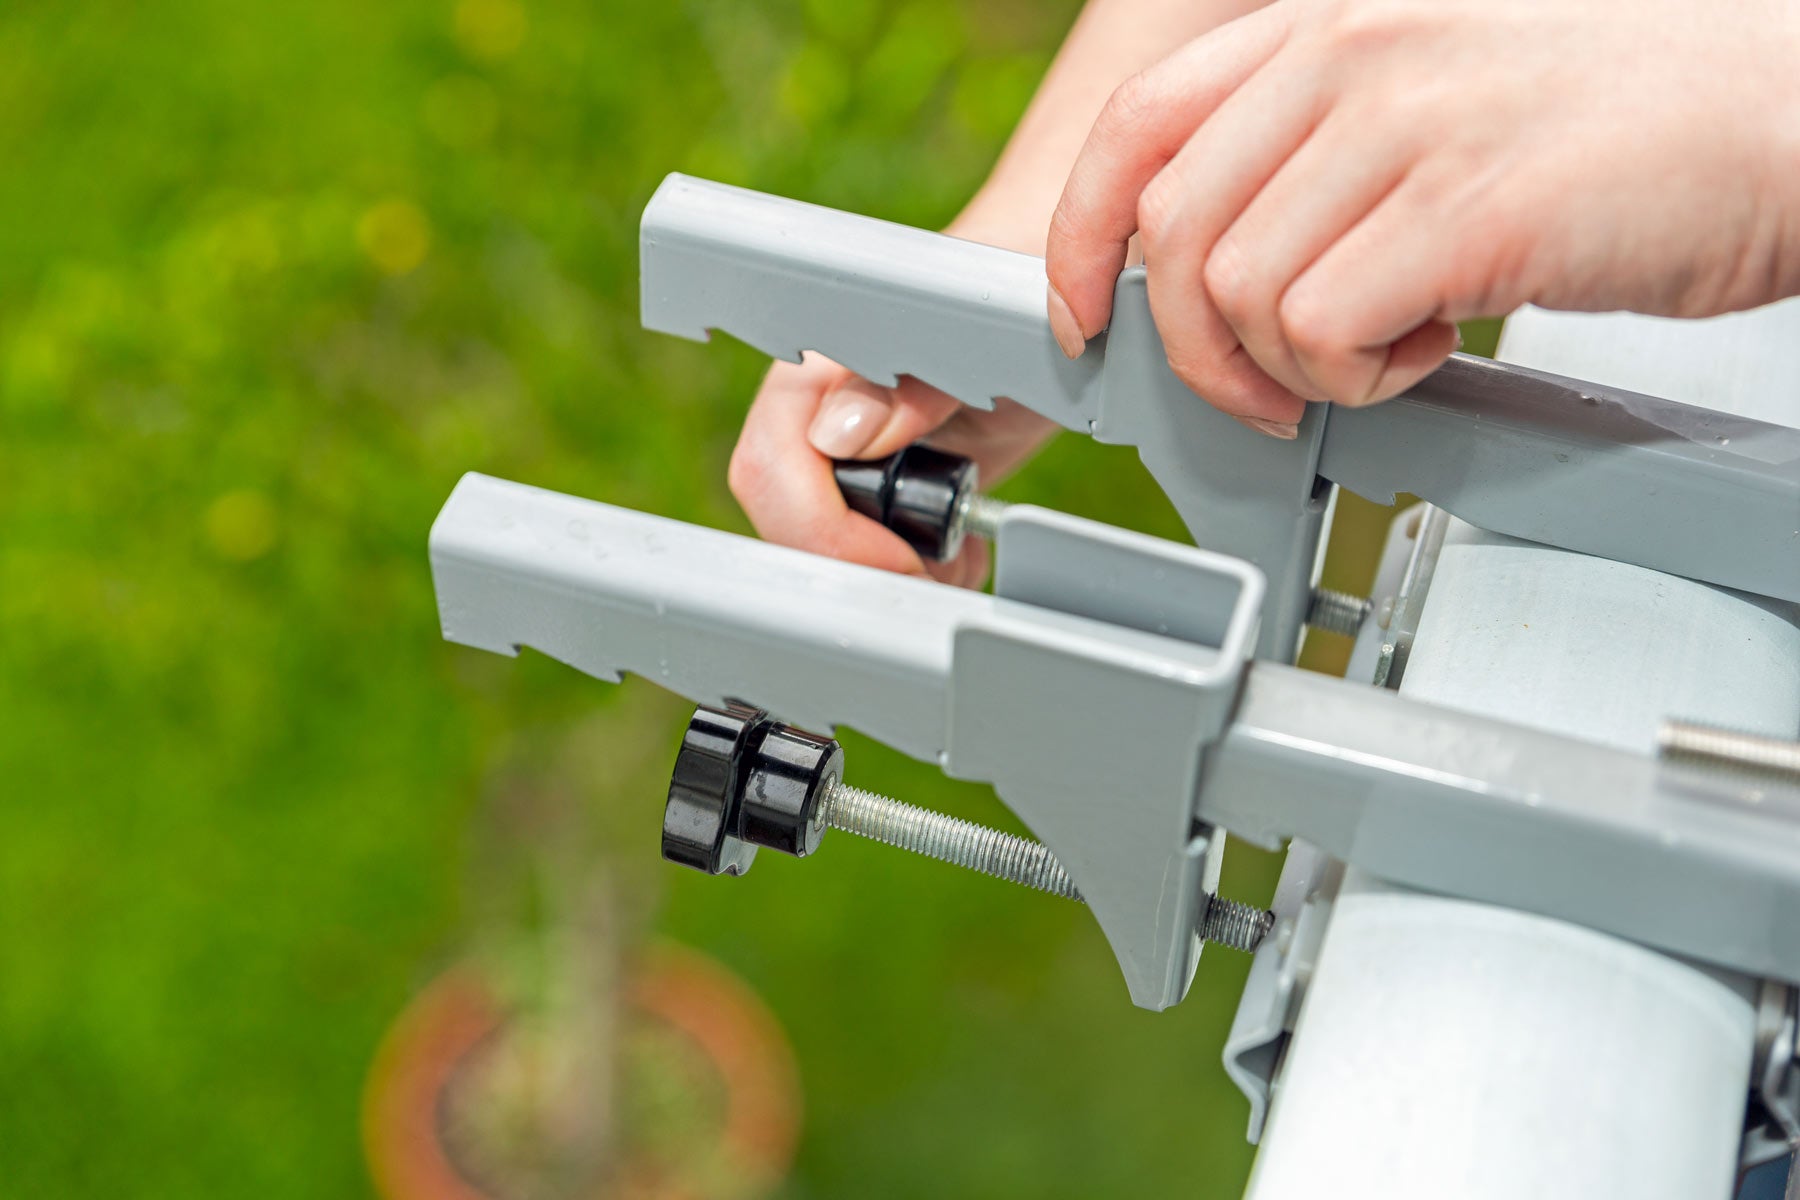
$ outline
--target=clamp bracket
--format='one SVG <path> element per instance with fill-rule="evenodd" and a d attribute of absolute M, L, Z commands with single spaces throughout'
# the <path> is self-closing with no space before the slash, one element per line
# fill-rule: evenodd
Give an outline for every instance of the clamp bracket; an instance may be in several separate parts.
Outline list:
<path fill-rule="evenodd" d="M 994 596 L 913 579 L 471 473 L 458 484 L 432 528 L 431 564 L 446 639 L 509 655 L 526 645 L 604 681 L 630 671 L 705 706 L 743 699 L 821 733 L 848 724 L 958 778 L 986 781 L 1061 861 L 1109 939 L 1135 1004 L 1160 1010 L 1183 998 L 1198 960 L 1201 907 L 1216 885 L 1223 840 L 1195 820 L 1204 756 L 1226 725 L 1255 634 L 1264 581 L 1254 567 L 1222 556 L 1046 510 L 1015 506 L 999 522 Z"/>
<path fill-rule="evenodd" d="M 1196 399 L 1169 369 L 1150 311 L 1141 267 L 1119 276 L 1111 327 L 1072 362 L 1057 349 L 1044 314 L 1044 263 L 1035 257 L 693 178 L 671 174 L 645 209 L 641 231 L 642 313 L 645 327 L 700 340 L 715 328 L 785 360 L 814 349 L 881 384 L 910 374 L 980 409 L 1002 395 L 1100 441 L 1134 446 L 1200 545 L 1254 562 L 1269 579 L 1258 657 L 1291 660 L 1303 624 L 1331 482 L 1383 503 L 1406 491 L 1483 528 L 1772 597 L 1800 602 L 1800 430 L 1461 355 L 1400 398 L 1364 410 L 1311 404 L 1294 442 L 1257 435 Z"/>

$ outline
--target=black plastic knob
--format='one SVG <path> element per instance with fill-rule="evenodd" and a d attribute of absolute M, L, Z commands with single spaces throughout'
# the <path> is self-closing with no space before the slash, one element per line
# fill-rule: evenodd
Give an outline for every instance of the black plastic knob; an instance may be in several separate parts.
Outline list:
<path fill-rule="evenodd" d="M 778 723 L 762 710 L 733 703 L 723 710 L 698 707 L 682 740 L 673 771 L 663 823 L 662 852 L 667 860 L 714 874 L 743 875 L 749 868 L 759 846 L 802 858 L 816 849 L 824 833 L 826 798 L 843 773 L 843 753 L 835 740 Z"/>
<path fill-rule="evenodd" d="M 873 461 L 839 460 L 833 464 L 837 483 L 850 508 L 875 520 L 899 535 L 927 561 L 941 562 L 955 558 L 962 541 L 962 507 L 978 486 L 977 468 L 971 460 L 922 445 L 912 445 L 887 458 Z"/>
<path fill-rule="evenodd" d="M 734 704 L 723 710 L 699 707 L 685 733 L 673 768 L 663 822 L 662 852 L 665 859 L 713 874 L 741 875 L 750 868 L 756 848 L 736 836 L 738 798 L 748 766 L 748 742 L 769 717 L 761 710 Z"/>

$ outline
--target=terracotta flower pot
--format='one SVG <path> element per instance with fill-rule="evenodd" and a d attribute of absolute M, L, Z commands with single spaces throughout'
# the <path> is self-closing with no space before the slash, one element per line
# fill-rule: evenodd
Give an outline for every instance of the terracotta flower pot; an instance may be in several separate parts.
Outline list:
<path fill-rule="evenodd" d="M 624 981 L 620 1024 L 682 1048 L 685 1055 L 703 1065 L 716 1096 L 702 1130 L 686 1132 L 692 1144 L 654 1147 L 618 1138 L 606 1182 L 586 1195 L 655 1200 L 756 1197 L 786 1178 L 798 1139 L 801 1109 L 798 1075 L 792 1049 L 779 1023 L 747 985 L 713 960 L 692 950 L 662 946 L 639 955 Z M 514 1200 L 501 1184 L 482 1180 L 466 1160 L 449 1128 L 458 1089 L 478 1085 L 472 1066 L 510 1032 L 511 1015 L 479 969 L 465 964 L 446 972 L 419 994 L 390 1028 L 373 1063 L 363 1099 L 363 1130 L 366 1154 L 377 1190 L 387 1200 Z M 631 1089 L 656 1082 L 626 1071 L 621 1078 L 620 1105 L 632 1105 Z"/>

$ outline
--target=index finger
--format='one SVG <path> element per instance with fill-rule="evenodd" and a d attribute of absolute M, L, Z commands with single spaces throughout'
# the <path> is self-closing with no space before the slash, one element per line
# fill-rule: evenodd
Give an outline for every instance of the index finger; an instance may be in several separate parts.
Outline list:
<path fill-rule="evenodd" d="M 1092 338 L 1109 323 L 1115 281 L 1125 264 L 1129 239 L 1138 230 L 1137 209 L 1140 194 L 1213 111 L 1284 44 L 1291 22 L 1287 6 L 1277 3 L 1231 22 L 1183 47 L 1169 58 L 1120 85 L 1103 108 L 1075 162 L 1050 225 L 1045 253 L 1053 320 L 1058 297 L 1073 315 L 1082 339 Z"/>

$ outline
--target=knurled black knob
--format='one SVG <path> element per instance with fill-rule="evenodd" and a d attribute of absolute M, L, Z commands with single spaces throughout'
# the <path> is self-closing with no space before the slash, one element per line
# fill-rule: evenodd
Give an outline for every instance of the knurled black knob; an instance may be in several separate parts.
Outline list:
<path fill-rule="evenodd" d="M 771 719 L 761 709 L 734 704 L 725 709 L 697 708 L 684 735 L 672 773 L 663 822 L 662 852 L 665 859 L 710 873 L 740 875 L 749 869 L 757 849 L 737 836 L 737 807 L 748 765 L 748 745 L 753 734 Z"/>
<path fill-rule="evenodd" d="M 765 711 L 733 703 L 725 709 L 697 708 L 683 739 L 671 778 L 663 825 L 662 848 L 665 859 L 714 874 L 740 875 L 748 870 L 759 846 L 802 858 L 817 849 L 826 825 L 827 797 L 843 775 L 843 753 L 835 740 L 777 723 Z"/>
<path fill-rule="evenodd" d="M 837 483 L 850 508 L 884 525 L 907 541 L 925 560 L 939 562 L 954 559 L 962 544 L 964 507 L 978 487 L 977 468 L 971 460 L 922 445 L 912 445 L 887 458 L 873 461 L 839 460 L 833 464 Z"/>

